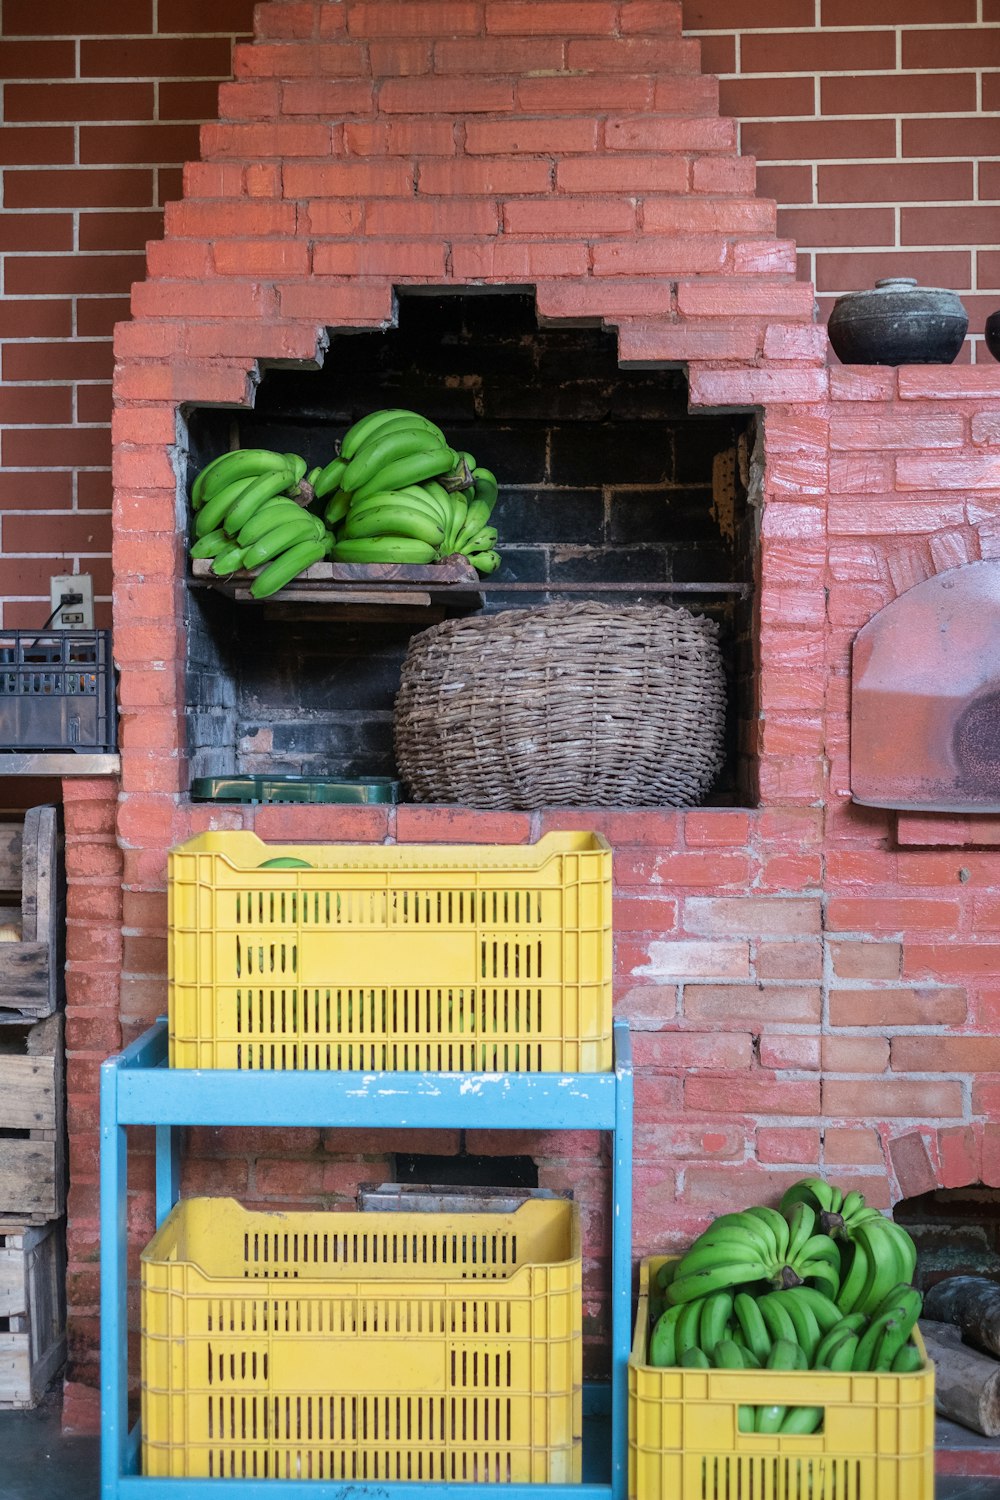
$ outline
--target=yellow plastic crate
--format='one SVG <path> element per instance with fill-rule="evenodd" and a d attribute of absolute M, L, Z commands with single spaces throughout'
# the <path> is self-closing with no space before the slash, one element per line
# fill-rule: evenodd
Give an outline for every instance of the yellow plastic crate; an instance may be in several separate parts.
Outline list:
<path fill-rule="evenodd" d="M 934 1373 L 918 1331 L 914 1339 L 925 1359 L 925 1369 L 908 1375 L 861 1373 L 694 1370 L 652 1367 L 646 1362 L 650 1316 L 650 1283 L 667 1257 L 652 1257 L 641 1263 L 639 1299 L 629 1371 L 629 1500 L 832 1500 L 934 1500 Z M 739 1433 L 736 1414 L 741 1404 L 782 1404 L 824 1407 L 822 1429 L 806 1436 Z"/>
<path fill-rule="evenodd" d="M 395 1213 L 253 1213 L 230 1199 L 192 1199 L 179 1202 L 143 1253 L 141 1268 L 143 1473 L 154 1476 L 579 1483 L 582 1388 L 582 1299 L 578 1209 L 568 1201 L 531 1200 L 510 1215 Z"/>
<path fill-rule="evenodd" d="M 171 851 L 168 862 L 170 1063 L 182 1068 L 445 1071 L 603 1071 L 611 1068 L 612 977 L 611 850 L 603 836 L 586 832 L 551 833 L 533 846 L 358 846 L 265 844 L 249 831 L 201 834 Z M 264 860 L 288 856 L 308 861 L 313 868 L 259 869 Z"/>

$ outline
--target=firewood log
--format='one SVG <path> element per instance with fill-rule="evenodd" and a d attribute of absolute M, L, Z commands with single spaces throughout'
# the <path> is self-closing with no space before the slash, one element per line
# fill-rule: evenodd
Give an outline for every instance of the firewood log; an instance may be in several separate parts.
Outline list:
<path fill-rule="evenodd" d="M 924 1299 L 923 1317 L 954 1325 L 960 1330 L 964 1342 L 1000 1357 L 1000 1282 L 986 1276 L 956 1275 L 947 1278 L 931 1287 Z"/>
<path fill-rule="evenodd" d="M 930 1358 L 935 1366 L 935 1405 L 939 1414 L 989 1438 L 1000 1436 L 1000 1361 L 971 1349 L 962 1343 L 959 1333 L 951 1324 L 930 1322 L 921 1318 L 920 1328 Z"/>

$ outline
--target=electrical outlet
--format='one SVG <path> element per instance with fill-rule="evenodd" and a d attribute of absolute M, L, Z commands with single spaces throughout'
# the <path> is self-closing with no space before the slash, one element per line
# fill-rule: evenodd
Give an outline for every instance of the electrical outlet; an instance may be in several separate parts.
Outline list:
<path fill-rule="evenodd" d="M 50 580 L 50 609 L 53 615 L 50 628 L 59 629 L 94 629 L 93 582 L 91 574 L 53 576 Z M 61 600 L 69 596 L 76 596 L 71 603 L 61 604 Z"/>

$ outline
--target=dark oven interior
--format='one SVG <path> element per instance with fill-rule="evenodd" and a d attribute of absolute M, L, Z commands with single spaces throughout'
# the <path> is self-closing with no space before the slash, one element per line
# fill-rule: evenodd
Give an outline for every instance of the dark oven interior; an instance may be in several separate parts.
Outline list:
<path fill-rule="evenodd" d="M 345 427 L 369 410 L 396 405 L 416 409 L 442 426 L 451 442 L 497 473 L 501 493 L 493 516 L 504 564 L 485 589 L 486 610 L 525 608 L 572 597 L 689 608 L 719 620 L 728 684 L 727 761 L 709 801 L 743 804 L 753 801 L 752 767 L 746 753 L 754 699 L 753 597 L 756 551 L 755 419 L 751 413 L 690 414 L 685 376 L 679 369 L 619 368 L 614 330 L 564 324 L 539 326 L 531 293 L 426 293 L 399 295 L 397 324 L 386 331 L 331 332 L 323 366 L 265 368 L 252 411 L 198 408 L 187 412 L 189 476 L 229 446 L 262 447 L 298 453 L 312 466 L 327 464 Z M 440 618 L 440 612 L 234 601 L 212 588 L 192 583 L 187 596 L 187 688 L 188 744 L 192 777 L 271 772 L 356 777 L 393 775 L 392 712 L 402 658 L 411 635 Z"/>

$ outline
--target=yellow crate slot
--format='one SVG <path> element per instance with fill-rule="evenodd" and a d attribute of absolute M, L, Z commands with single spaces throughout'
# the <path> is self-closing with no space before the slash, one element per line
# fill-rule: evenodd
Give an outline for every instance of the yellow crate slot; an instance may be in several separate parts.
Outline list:
<path fill-rule="evenodd" d="M 267 845 L 250 832 L 205 833 L 172 850 L 168 858 L 170 1063 L 173 1067 L 241 1069 L 512 1071 L 604 1071 L 611 1067 L 611 850 L 603 836 L 590 833 L 553 833 L 531 846 L 379 846 Z M 314 868 L 259 869 L 263 861 L 280 856 L 306 859 Z"/>
<path fill-rule="evenodd" d="M 648 1364 L 651 1284 L 668 1257 L 651 1257 L 641 1261 L 639 1297 L 629 1372 L 629 1500 L 821 1500 L 934 1500 L 934 1374 L 918 1331 L 913 1336 L 926 1361 L 924 1369 L 908 1374 L 661 1369 Z M 823 1407 L 822 1429 L 807 1436 L 741 1433 L 736 1420 L 739 1406 L 768 1404 Z"/>
<path fill-rule="evenodd" d="M 143 1473 L 164 1476 L 305 1477 L 493 1482 L 580 1482 L 582 1409 L 582 1295 L 578 1208 L 565 1201 L 532 1200 L 511 1215 L 252 1213 L 230 1199 L 190 1199 L 178 1203 L 141 1256 Z"/>

